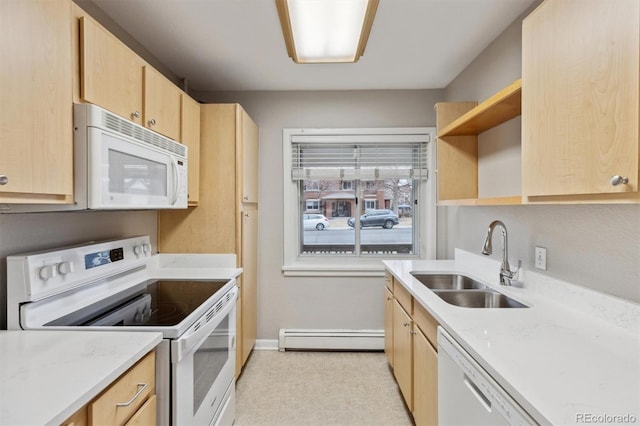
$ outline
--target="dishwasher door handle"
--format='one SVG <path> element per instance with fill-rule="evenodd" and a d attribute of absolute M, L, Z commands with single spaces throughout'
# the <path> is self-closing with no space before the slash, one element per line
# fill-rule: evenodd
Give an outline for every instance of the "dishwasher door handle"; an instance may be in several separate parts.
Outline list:
<path fill-rule="evenodd" d="M 465 373 L 463 381 L 465 385 L 481 404 L 485 408 L 487 412 L 491 413 L 492 409 L 491 408 L 491 402 L 470 378 Z"/>

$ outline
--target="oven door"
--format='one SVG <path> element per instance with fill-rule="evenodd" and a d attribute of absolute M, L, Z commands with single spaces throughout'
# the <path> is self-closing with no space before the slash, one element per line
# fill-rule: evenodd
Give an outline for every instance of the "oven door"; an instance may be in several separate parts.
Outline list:
<path fill-rule="evenodd" d="M 182 336 L 172 342 L 172 410 L 173 424 L 182 426 L 211 424 L 224 401 L 226 391 L 233 382 L 235 371 L 235 359 L 236 321 L 235 306 L 238 288 L 234 287 Z"/>

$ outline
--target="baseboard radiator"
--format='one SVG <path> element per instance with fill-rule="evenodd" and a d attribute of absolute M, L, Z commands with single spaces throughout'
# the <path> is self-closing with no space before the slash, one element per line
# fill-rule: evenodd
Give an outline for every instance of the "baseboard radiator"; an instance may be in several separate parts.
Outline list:
<path fill-rule="evenodd" d="M 384 350 L 384 330 L 347 330 L 339 329 L 331 330 L 323 329 L 319 330 L 313 329 L 280 329 L 278 347 L 279 351 L 292 350 L 351 350 L 355 351 Z"/>

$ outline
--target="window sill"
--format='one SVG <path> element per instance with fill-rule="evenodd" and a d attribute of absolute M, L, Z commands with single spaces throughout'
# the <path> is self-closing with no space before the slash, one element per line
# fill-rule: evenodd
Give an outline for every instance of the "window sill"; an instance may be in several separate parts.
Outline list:
<path fill-rule="evenodd" d="M 286 265 L 282 266 L 283 276 L 310 276 L 333 277 L 380 277 L 384 275 L 384 266 L 380 258 L 366 260 L 358 259 L 357 264 L 353 262 L 342 264 L 318 262 L 300 261 L 290 265 Z"/>

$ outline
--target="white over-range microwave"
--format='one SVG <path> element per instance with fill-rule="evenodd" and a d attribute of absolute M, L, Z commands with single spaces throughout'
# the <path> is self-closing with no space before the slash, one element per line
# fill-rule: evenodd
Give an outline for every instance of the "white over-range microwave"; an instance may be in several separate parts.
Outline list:
<path fill-rule="evenodd" d="M 92 104 L 74 104 L 74 203 L 61 205 L 26 205 L 14 204 L 0 205 L 0 212 L 8 213 L 75 210 L 132 210 L 179 209 L 187 207 L 187 147 L 177 142 Z"/>

